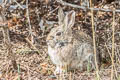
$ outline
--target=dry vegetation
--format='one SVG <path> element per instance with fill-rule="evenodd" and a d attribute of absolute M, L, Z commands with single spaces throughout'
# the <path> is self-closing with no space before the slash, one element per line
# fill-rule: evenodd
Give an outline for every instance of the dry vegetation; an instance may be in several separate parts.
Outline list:
<path fill-rule="evenodd" d="M 96 71 L 91 72 L 85 71 L 86 72 L 81 72 L 78 70 L 59 76 L 57 79 L 53 76 L 52 75 L 55 68 L 55 67 L 52 63 L 47 53 L 46 37 L 49 32 L 53 27 L 53 25 L 57 25 L 57 11 L 60 5 L 65 11 L 75 10 L 76 14 L 76 20 L 74 30 L 81 30 L 87 33 L 92 37 L 93 36 L 92 31 L 92 27 L 91 12 L 89 9 L 85 11 L 82 9 L 63 5 L 55 0 L 30 0 L 28 3 L 28 0 L 17 0 L 17 2 L 13 0 L 15 2 L 8 3 L 0 8 L 0 14 L 2 15 L 2 19 L 0 15 L 0 70 L 0 80 L 62 80 L 97 80 Z M 94 14 L 92 18 L 94 19 L 94 27 L 96 43 L 96 49 L 99 51 L 101 59 L 101 67 L 99 71 L 100 80 L 120 80 L 120 12 L 115 12 L 114 14 L 114 11 L 109 12 L 103 11 L 94 11 Z M 97 8 L 102 8 L 109 9 L 113 10 L 116 9 L 120 10 L 120 1 L 118 4 L 117 0 L 98 0 L 95 5 L 94 7 Z M 80 4 L 79 0 L 62 0 L 72 4 L 80 5 Z M 103 1 L 102 3 L 100 2 Z"/>

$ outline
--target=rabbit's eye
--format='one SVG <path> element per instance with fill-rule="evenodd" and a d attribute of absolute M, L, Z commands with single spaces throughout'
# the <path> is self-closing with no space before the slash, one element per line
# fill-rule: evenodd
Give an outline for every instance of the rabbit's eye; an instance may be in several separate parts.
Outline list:
<path fill-rule="evenodd" d="M 59 32 L 55 34 L 57 35 L 55 36 L 60 36 L 61 34 L 61 32 Z"/>

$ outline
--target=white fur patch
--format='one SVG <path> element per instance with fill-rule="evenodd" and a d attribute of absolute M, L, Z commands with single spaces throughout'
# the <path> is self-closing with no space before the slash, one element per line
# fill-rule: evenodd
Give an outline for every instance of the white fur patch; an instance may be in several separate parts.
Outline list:
<path fill-rule="evenodd" d="M 48 53 L 50 57 L 54 64 L 59 65 L 61 64 L 61 62 L 59 58 L 59 56 L 57 50 L 58 49 L 51 48 L 49 45 L 48 48 Z"/>

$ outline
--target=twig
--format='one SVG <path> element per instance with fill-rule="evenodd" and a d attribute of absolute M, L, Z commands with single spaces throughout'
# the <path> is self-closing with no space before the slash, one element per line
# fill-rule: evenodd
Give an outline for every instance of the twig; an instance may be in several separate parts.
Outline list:
<path fill-rule="evenodd" d="M 26 0 L 26 8 L 27 16 L 29 27 L 29 31 L 31 38 L 32 44 L 34 42 L 33 39 L 32 27 L 31 24 L 29 16 L 28 4 L 28 0 Z"/>
<path fill-rule="evenodd" d="M 101 8 L 90 8 L 77 5 L 68 3 L 62 0 L 56 0 L 57 2 L 65 6 L 70 6 L 71 7 L 83 9 L 84 11 L 88 10 L 101 11 L 108 12 L 112 12 L 113 10 Z M 120 12 L 120 10 L 116 9 L 115 12 Z"/>
<path fill-rule="evenodd" d="M 33 44 L 28 38 L 25 38 L 26 41 L 36 50 L 37 50 L 38 53 L 40 53 L 40 52 Z"/>
<path fill-rule="evenodd" d="M 113 80 L 114 73 L 113 68 L 114 70 L 114 55 L 115 43 L 115 38 L 114 33 L 115 35 L 114 31 L 115 33 L 115 11 L 113 11 L 113 18 L 112 31 L 113 31 L 112 38 L 112 63 L 111 76 L 111 80 Z"/>
<path fill-rule="evenodd" d="M 34 45 L 28 38 L 25 38 L 26 41 L 38 52 L 43 59 L 46 59 L 44 57 L 40 52 Z M 43 51 L 44 51 L 44 50 L 43 49 Z"/>
<path fill-rule="evenodd" d="M 16 0 L 14 0 L 20 8 L 25 9 L 24 7 L 19 4 Z"/>
<path fill-rule="evenodd" d="M 46 60 L 44 56 L 43 56 L 39 50 L 40 49 L 35 48 L 37 47 L 35 46 L 34 45 L 28 38 L 25 38 L 26 41 L 38 52 L 43 60 Z M 41 51 L 46 52 L 44 50 Z"/>
<path fill-rule="evenodd" d="M 110 57 L 112 61 L 112 57 L 109 49 L 108 48 L 106 43 L 105 42 L 105 46 L 110 56 Z M 113 65 L 115 69 L 115 71 L 114 69 L 116 76 L 117 78 L 118 73 L 117 75 L 117 70 L 115 66 L 115 64 Z"/>
<path fill-rule="evenodd" d="M 96 47 L 95 36 L 94 23 L 94 16 L 93 12 L 95 11 L 91 10 L 92 16 L 91 14 L 92 26 L 93 39 L 93 45 L 95 58 L 95 64 L 96 68 L 97 80 L 100 80 L 99 71 L 98 66 L 97 62 L 98 64 L 97 60 L 96 56 L 97 58 Z M 92 8 L 92 2 L 91 0 L 90 1 L 91 4 L 90 4 Z"/>
<path fill-rule="evenodd" d="M 59 6 L 53 10 L 52 11 L 48 13 L 47 17 L 59 8 Z"/>

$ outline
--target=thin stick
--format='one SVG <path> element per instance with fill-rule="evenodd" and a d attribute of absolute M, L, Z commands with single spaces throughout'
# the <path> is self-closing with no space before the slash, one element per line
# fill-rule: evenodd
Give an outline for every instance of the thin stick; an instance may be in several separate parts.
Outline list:
<path fill-rule="evenodd" d="M 114 53 L 115 45 L 114 47 L 115 43 L 114 44 L 115 40 L 114 33 L 115 35 L 114 31 L 115 33 L 115 11 L 113 11 L 113 19 L 112 32 L 113 30 L 112 39 L 112 63 L 111 76 L 111 80 L 113 80 L 114 72 L 113 68 L 114 70 Z"/>
<path fill-rule="evenodd" d="M 29 27 L 29 31 L 31 38 L 32 44 L 34 42 L 33 39 L 32 27 L 31 24 L 29 14 L 28 4 L 28 0 L 26 0 L 26 8 L 27 16 Z"/>
<path fill-rule="evenodd" d="M 96 72 L 97 76 L 97 80 L 100 80 L 99 71 L 97 61 L 96 55 L 97 57 L 96 48 L 95 36 L 94 23 L 94 14 L 92 9 L 91 11 L 92 15 L 91 13 L 92 26 L 93 38 L 93 44 L 94 48 L 95 60 Z M 90 1 L 91 4 L 90 4 L 92 8 L 92 2 L 91 0 Z"/>
<path fill-rule="evenodd" d="M 14 0 L 20 8 L 25 9 L 22 5 L 21 5 L 15 0 Z"/>
<path fill-rule="evenodd" d="M 42 59 L 46 59 L 45 58 L 41 53 L 39 50 L 40 49 L 36 49 L 38 48 L 34 45 L 33 44 L 28 38 L 25 38 L 26 41 L 38 52 L 42 58 Z M 44 49 L 43 51 L 45 52 Z"/>
<path fill-rule="evenodd" d="M 81 6 L 77 5 L 68 3 L 62 0 L 56 0 L 57 2 L 63 5 L 72 7 L 82 9 L 85 11 L 88 10 L 101 11 L 107 12 L 111 12 L 113 11 L 109 9 L 99 8 L 90 8 L 86 7 L 88 8 Z M 117 10 L 116 8 L 115 12 L 120 12 L 120 10 Z"/>
<path fill-rule="evenodd" d="M 105 42 L 105 46 L 110 56 L 110 57 L 112 61 L 112 57 L 109 49 L 108 48 L 106 43 Z M 115 66 L 115 64 L 113 64 L 115 73 L 116 75 L 116 77 L 118 77 L 117 70 Z"/>

